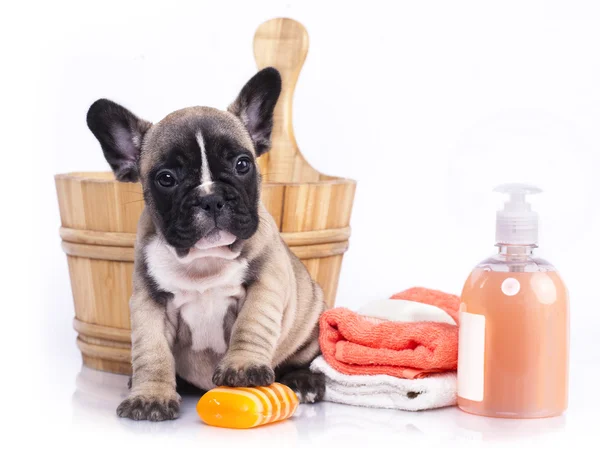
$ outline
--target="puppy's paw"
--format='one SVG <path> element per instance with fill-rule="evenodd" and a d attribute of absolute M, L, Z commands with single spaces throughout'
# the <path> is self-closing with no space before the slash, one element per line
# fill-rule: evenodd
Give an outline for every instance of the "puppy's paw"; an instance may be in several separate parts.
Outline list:
<path fill-rule="evenodd" d="M 263 364 L 250 364 L 238 366 L 225 363 L 221 363 L 217 368 L 213 376 L 213 383 L 218 386 L 243 387 L 251 387 L 271 385 L 275 380 L 275 375 L 273 370 L 270 366 Z"/>
<path fill-rule="evenodd" d="M 325 393 L 325 378 L 324 374 L 311 372 L 309 369 L 298 369 L 282 375 L 279 382 L 287 386 L 295 392 L 298 398 L 301 403 L 313 403 L 323 400 Z"/>
<path fill-rule="evenodd" d="M 124 418 L 128 418 L 134 420 L 147 420 L 156 422 L 160 421 L 176 419 L 179 415 L 180 398 L 176 393 L 173 397 L 166 396 L 144 395 L 131 395 L 120 404 L 117 409 L 117 416 Z"/>

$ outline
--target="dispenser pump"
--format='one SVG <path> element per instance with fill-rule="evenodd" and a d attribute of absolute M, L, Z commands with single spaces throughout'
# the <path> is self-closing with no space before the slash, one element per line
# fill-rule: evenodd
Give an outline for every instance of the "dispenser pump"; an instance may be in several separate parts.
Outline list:
<path fill-rule="evenodd" d="M 526 195 L 541 193 L 541 189 L 531 185 L 514 183 L 501 185 L 495 188 L 493 191 L 508 194 L 510 198 L 505 202 L 503 210 L 497 211 L 496 222 L 496 243 L 510 245 L 537 245 L 538 241 L 538 214 L 531 210 L 531 206 L 526 200 Z"/>

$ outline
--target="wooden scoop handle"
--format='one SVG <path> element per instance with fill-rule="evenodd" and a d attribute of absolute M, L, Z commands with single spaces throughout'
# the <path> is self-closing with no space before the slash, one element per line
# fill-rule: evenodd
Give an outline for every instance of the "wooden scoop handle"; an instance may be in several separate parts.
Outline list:
<path fill-rule="evenodd" d="M 293 96 L 296 83 L 307 54 L 309 42 L 307 31 L 300 23 L 288 18 L 276 18 L 259 25 L 254 37 L 254 53 L 256 62 L 259 69 L 271 66 L 276 68 L 282 75 L 282 92 L 274 112 L 274 126 L 272 136 L 272 147 L 269 153 L 260 157 L 259 162 L 264 181 L 270 182 L 306 182 L 319 181 L 320 173 L 310 166 L 299 151 L 294 134 L 292 119 Z"/>

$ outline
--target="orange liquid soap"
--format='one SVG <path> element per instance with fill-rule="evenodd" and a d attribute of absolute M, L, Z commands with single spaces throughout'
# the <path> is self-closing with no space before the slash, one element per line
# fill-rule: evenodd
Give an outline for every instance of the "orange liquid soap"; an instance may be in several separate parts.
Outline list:
<path fill-rule="evenodd" d="M 201 397 L 196 408 L 201 420 L 211 426 L 241 429 L 250 428 L 287 419 L 293 415 L 299 403 L 296 394 L 289 388 L 283 384 L 275 383 L 266 387 L 240 388 L 218 387 L 209 391 Z"/>
<path fill-rule="evenodd" d="M 520 208 L 513 205 L 508 214 L 504 211 L 498 213 L 498 225 L 497 239 L 500 252 L 478 265 L 469 276 L 462 291 L 460 313 L 458 379 L 458 406 L 464 411 L 482 416 L 517 418 L 536 418 L 558 416 L 566 410 L 568 402 L 569 318 L 568 292 L 562 280 L 552 265 L 532 255 L 537 243 L 537 215 L 529 210 L 522 214 Z M 520 185 L 510 185 L 511 189 L 534 189 Z"/>

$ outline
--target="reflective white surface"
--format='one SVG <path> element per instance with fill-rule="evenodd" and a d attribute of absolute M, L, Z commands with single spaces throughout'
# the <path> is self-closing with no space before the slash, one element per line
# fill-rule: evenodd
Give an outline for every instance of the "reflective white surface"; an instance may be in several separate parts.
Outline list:
<path fill-rule="evenodd" d="M 386 442 L 432 440 L 437 444 L 441 442 L 535 441 L 546 443 L 569 436 L 591 435 L 590 429 L 596 421 L 597 408 L 586 409 L 582 398 L 597 386 L 597 374 L 588 374 L 596 383 L 589 386 L 589 392 L 584 388 L 574 390 L 572 405 L 567 414 L 556 418 L 533 420 L 513 420 L 478 417 L 464 413 L 457 408 L 448 408 L 415 413 L 382 409 L 370 409 L 323 402 L 312 405 L 301 405 L 291 420 L 250 430 L 233 430 L 210 427 L 203 424 L 196 414 L 195 407 L 198 397 L 185 395 L 181 408 L 181 415 L 178 420 L 158 423 L 120 419 L 115 415 L 115 408 L 126 395 L 127 377 L 98 371 L 83 367 L 74 380 L 73 394 L 70 401 L 72 409 L 72 427 L 76 430 L 96 429 L 109 430 L 125 435 L 155 437 L 173 436 L 180 440 L 213 444 L 226 444 L 233 441 L 237 445 L 259 444 L 283 446 L 317 446 L 382 444 Z"/>

